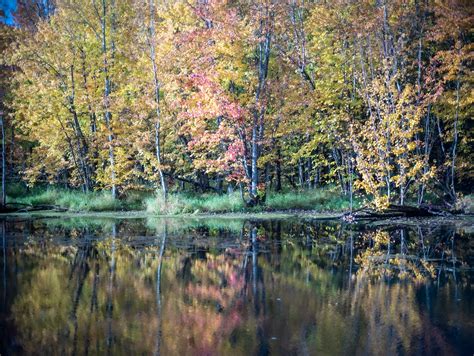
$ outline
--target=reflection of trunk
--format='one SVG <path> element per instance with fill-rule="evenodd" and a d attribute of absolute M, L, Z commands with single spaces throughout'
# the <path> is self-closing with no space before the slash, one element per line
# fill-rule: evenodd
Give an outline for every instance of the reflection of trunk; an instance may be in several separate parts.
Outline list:
<path fill-rule="evenodd" d="M 452 268 L 454 281 L 455 293 L 455 300 L 457 301 L 459 300 L 458 291 L 458 286 L 456 274 L 456 263 L 455 248 L 454 243 L 455 245 L 455 239 L 456 233 L 454 232 L 452 233 L 451 244 L 451 250 Z"/>
<path fill-rule="evenodd" d="M 84 354 L 87 356 L 90 345 L 90 336 L 91 322 L 93 311 L 98 309 L 97 292 L 98 281 L 99 281 L 100 266 L 98 262 L 95 263 L 95 264 L 93 284 L 92 291 L 90 306 L 89 311 L 89 316 L 87 324 L 87 329 L 86 327 L 87 332 L 85 340 L 85 349 Z"/>
<path fill-rule="evenodd" d="M 251 230 L 252 256 L 252 286 L 254 302 L 254 314 L 257 324 L 257 338 L 259 341 L 259 355 L 265 355 L 269 354 L 269 346 L 266 339 L 264 329 L 262 323 L 265 316 L 265 294 L 263 276 L 260 276 L 258 265 L 258 250 L 257 231 L 257 227 L 253 226 Z M 258 283 L 260 280 L 262 287 L 262 293 L 259 292 Z"/>
<path fill-rule="evenodd" d="M 77 285 L 74 296 L 72 306 L 72 311 L 71 316 L 74 327 L 73 342 L 73 349 L 72 354 L 75 355 L 77 351 L 78 332 L 78 328 L 77 311 L 79 305 L 79 301 L 82 294 L 83 287 L 89 271 L 89 266 L 87 262 L 88 257 L 90 249 L 89 243 L 87 245 L 81 248 L 77 253 L 82 252 L 78 262 L 79 271 L 79 275 Z M 74 266 L 73 270 L 76 268 Z"/>
<path fill-rule="evenodd" d="M 166 245 L 166 241 L 168 232 L 168 227 L 166 221 L 164 224 L 164 230 L 161 242 L 157 271 L 156 276 L 157 281 L 156 290 L 157 314 L 158 321 L 157 334 L 156 344 L 155 355 L 159 355 L 160 351 L 162 335 L 162 306 L 161 301 L 162 297 L 161 292 L 161 277 L 162 263 L 165 249 Z"/>
<path fill-rule="evenodd" d="M 6 308 L 7 286 L 7 264 L 6 243 L 6 224 L 5 220 L 2 220 L 1 225 L 1 232 L 3 244 L 3 249 L 2 247 L 3 253 L 3 300 L 4 308 Z"/>
<path fill-rule="evenodd" d="M 111 255 L 111 259 L 109 269 L 109 281 L 107 291 L 106 317 L 107 319 L 107 353 L 111 354 L 112 345 L 113 341 L 112 324 L 113 314 L 113 285 L 115 277 L 115 247 L 116 229 L 116 225 L 117 224 L 113 223 L 112 228 L 112 236 Z"/>
<path fill-rule="evenodd" d="M 351 285 L 352 275 L 353 257 L 354 245 L 353 236 L 353 232 L 351 228 L 350 235 L 350 258 L 349 275 L 349 286 Z"/>
<path fill-rule="evenodd" d="M 257 256 L 258 254 L 257 231 L 257 227 L 252 227 L 251 233 L 252 253 L 252 286 L 253 290 L 254 298 L 255 313 L 258 314 L 258 300 L 257 295 L 258 291 L 257 288 L 258 266 Z"/>
<path fill-rule="evenodd" d="M 0 122 L 2 138 L 1 137 L 2 151 L 2 182 L 1 199 L 0 203 L 2 207 L 4 207 L 6 203 L 6 158 L 5 135 L 5 131 L 4 120 L 2 116 L 2 113 L 0 111 Z"/>

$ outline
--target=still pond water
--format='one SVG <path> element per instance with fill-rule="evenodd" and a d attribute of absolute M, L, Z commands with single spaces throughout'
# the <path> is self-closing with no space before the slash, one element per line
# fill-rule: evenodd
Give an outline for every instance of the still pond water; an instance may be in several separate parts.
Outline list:
<path fill-rule="evenodd" d="M 250 355 L 315 355 L 413 355 L 472 355 L 474 351 L 473 274 L 474 225 L 472 219 L 453 223 L 434 221 L 402 222 L 387 225 L 353 224 L 292 219 L 280 220 L 218 220 L 74 219 L 44 218 L 0 220 L 1 259 L 0 306 L 0 354 L 75 354 Z"/>

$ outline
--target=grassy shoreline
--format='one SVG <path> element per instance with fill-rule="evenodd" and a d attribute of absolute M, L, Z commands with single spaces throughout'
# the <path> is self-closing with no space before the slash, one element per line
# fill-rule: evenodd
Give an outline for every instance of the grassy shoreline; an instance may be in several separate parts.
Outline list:
<path fill-rule="evenodd" d="M 138 220 L 142 219 L 155 224 L 163 224 L 159 221 L 168 221 L 171 225 L 181 226 L 191 224 L 209 224 L 225 228 L 229 228 L 237 222 L 242 223 L 247 221 L 292 220 L 321 221 L 330 221 L 344 223 L 341 217 L 341 213 L 320 213 L 307 211 L 279 212 L 243 213 L 197 214 L 165 215 L 154 215 L 144 211 L 139 211 L 125 212 L 121 211 L 111 212 L 78 212 L 32 211 L 34 212 L 10 213 L 0 214 L 0 219 L 12 220 L 21 219 L 30 219 L 47 220 L 51 222 L 57 221 L 57 224 L 65 224 L 65 222 L 73 222 L 82 224 L 89 224 L 91 220 L 101 224 L 118 220 Z M 429 217 L 409 218 L 405 217 L 389 218 L 378 218 L 374 219 L 357 221 L 356 224 L 368 225 L 373 227 L 380 226 L 441 226 L 445 224 L 454 224 L 471 228 L 474 228 L 474 214 L 463 214 L 446 217 Z"/>
<path fill-rule="evenodd" d="M 302 218 L 306 217 L 324 220 L 329 219 L 339 219 L 342 213 L 318 213 L 307 211 L 281 211 L 275 212 L 243 213 L 218 213 L 212 214 L 208 213 L 190 214 L 160 215 L 155 215 L 144 210 L 138 211 L 121 211 L 99 212 L 83 212 L 63 211 L 39 210 L 28 212 L 20 212 L 0 213 L 0 217 L 34 217 L 43 218 L 47 217 L 56 218 L 102 218 L 125 219 L 143 219 L 147 218 L 168 219 L 211 219 L 215 218 L 222 219 L 275 219 Z"/>
<path fill-rule="evenodd" d="M 253 207 L 247 207 L 238 192 L 227 194 L 202 194 L 176 193 L 170 194 L 166 202 L 160 193 L 140 192 L 129 192 L 119 199 L 113 199 L 108 191 L 102 191 L 86 193 L 79 191 L 54 188 L 44 189 L 36 189 L 26 192 L 21 190 L 10 192 L 7 202 L 15 204 L 24 204 L 31 207 L 54 206 L 72 212 L 122 212 L 145 211 L 148 215 L 161 216 L 211 214 L 227 214 L 237 213 L 241 214 L 252 213 L 250 214 L 281 212 L 288 213 L 304 211 L 319 213 L 340 213 L 349 210 L 350 206 L 348 197 L 341 195 L 337 189 L 330 187 L 326 188 L 294 192 L 269 193 L 264 205 Z M 361 205 L 360 199 L 356 198 L 354 202 L 354 209 Z"/>
<path fill-rule="evenodd" d="M 206 216 L 258 216 L 262 215 L 271 216 L 317 216 L 323 218 L 337 218 L 350 209 L 349 198 L 341 194 L 337 188 L 333 187 L 287 192 L 269 192 L 264 205 L 253 207 L 247 207 L 238 192 L 227 194 L 209 194 L 173 193 L 169 195 L 166 204 L 160 192 L 129 191 L 118 199 L 113 199 L 108 191 L 98 191 L 86 193 L 81 191 L 61 189 L 54 187 L 48 188 L 37 188 L 27 191 L 23 189 L 13 189 L 9 191 L 7 203 L 22 204 L 29 207 L 36 207 L 44 215 L 48 209 L 50 213 L 54 213 L 55 207 L 59 210 L 65 210 L 60 213 L 73 215 L 84 214 L 94 215 L 98 213 L 105 214 L 121 215 L 127 217 L 137 216 L 141 217 Z M 474 213 L 474 200 L 473 195 L 469 195 L 460 200 L 463 205 L 460 210 L 470 214 Z M 353 208 L 356 209 L 364 205 L 363 197 L 355 196 L 353 202 Z M 12 211 L 9 215 L 20 213 Z"/>

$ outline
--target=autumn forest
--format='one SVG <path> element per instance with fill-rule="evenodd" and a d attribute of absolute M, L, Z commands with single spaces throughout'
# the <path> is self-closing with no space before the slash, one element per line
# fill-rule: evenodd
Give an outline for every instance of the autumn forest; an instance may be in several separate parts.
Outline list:
<path fill-rule="evenodd" d="M 454 210 L 471 191 L 473 181 L 473 78 L 472 74 L 474 5 L 470 0 L 171 0 L 58 0 L 54 1 L 18 0 L 14 25 L 1 24 L 1 97 L 4 186 L 16 181 L 32 187 L 50 185 L 87 192 L 107 191 L 113 199 L 120 199 L 137 190 L 159 195 L 165 201 L 181 191 L 202 194 L 237 194 L 246 207 L 262 206 L 270 195 L 283 191 L 312 192 L 330 187 L 352 202 L 356 195 L 380 210 L 392 204 L 420 206 L 432 202 Z"/>
<path fill-rule="evenodd" d="M 254 355 L 473 355 L 474 167 L 473 135 L 474 91 L 474 0 L 0 0 L 0 355 L 55 354 Z"/>

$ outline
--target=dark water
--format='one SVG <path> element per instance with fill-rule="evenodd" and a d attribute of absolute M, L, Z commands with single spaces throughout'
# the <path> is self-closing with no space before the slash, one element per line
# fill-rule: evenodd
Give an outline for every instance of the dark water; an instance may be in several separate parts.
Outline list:
<path fill-rule="evenodd" d="M 393 354 L 472 355 L 474 351 L 473 258 L 474 237 L 472 220 L 455 223 L 428 222 L 377 226 L 294 220 L 245 221 L 241 220 L 149 220 L 40 219 L 0 221 L 1 260 L 0 313 L 0 354 L 77 354 L 248 355 L 259 354 L 388 355 Z"/>

